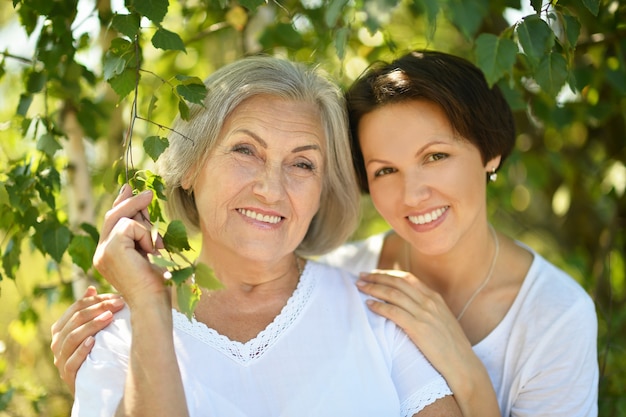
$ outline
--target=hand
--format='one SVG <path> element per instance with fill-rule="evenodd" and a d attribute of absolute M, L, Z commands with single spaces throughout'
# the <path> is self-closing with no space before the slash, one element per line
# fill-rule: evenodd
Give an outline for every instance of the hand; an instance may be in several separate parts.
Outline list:
<path fill-rule="evenodd" d="M 131 310 L 135 304 L 154 304 L 156 299 L 161 299 L 170 308 L 169 290 L 163 285 L 163 271 L 151 264 L 148 259 L 148 254 L 158 254 L 158 249 L 163 248 L 162 240 L 158 237 L 153 241 L 151 224 L 147 218 L 147 208 L 152 200 L 152 192 L 148 190 L 134 196 L 129 186 L 125 185 L 114 203 L 113 208 L 106 213 L 99 242 L 94 257 L 94 267 L 121 293 Z"/>
<path fill-rule="evenodd" d="M 446 380 L 452 391 L 464 416 L 479 416 L 483 417 L 500 415 L 497 399 L 489 376 L 483 364 L 473 351 L 471 344 L 460 325 L 440 294 L 430 288 L 410 273 L 396 270 L 375 270 L 369 274 L 361 274 L 357 285 L 361 291 L 377 299 L 368 301 L 368 307 L 376 313 L 391 320 L 403 329 L 424 355 Z"/>
<path fill-rule="evenodd" d="M 368 274 L 361 274 L 357 285 L 361 291 L 377 299 L 368 301 L 368 307 L 376 313 L 391 320 L 404 330 L 409 337 L 420 349 L 438 371 L 446 378 L 449 371 L 452 375 L 461 362 L 469 355 L 474 356 L 471 346 L 463 330 L 439 293 L 431 289 L 417 278 L 408 272 L 392 270 L 375 270 Z"/>
<path fill-rule="evenodd" d="M 73 303 L 57 321 L 51 327 L 52 339 L 51 346 L 54 356 L 54 363 L 59 371 L 61 377 L 72 393 L 74 392 L 76 373 L 93 347 L 95 334 L 112 322 L 114 313 L 120 310 L 124 304 L 123 298 L 116 294 L 106 294 L 98 295 L 95 288 L 90 285 L 82 298 Z"/>

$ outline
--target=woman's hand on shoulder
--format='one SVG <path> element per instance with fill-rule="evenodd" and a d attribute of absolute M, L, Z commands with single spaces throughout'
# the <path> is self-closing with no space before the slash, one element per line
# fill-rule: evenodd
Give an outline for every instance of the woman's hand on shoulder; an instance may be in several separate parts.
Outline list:
<path fill-rule="evenodd" d="M 357 283 L 359 290 L 375 298 L 368 300 L 368 305 L 371 310 L 380 315 L 391 320 L 399 326 L 420 349 L 438 371 L 445 376 L 447 366 L 453 372 L 454 359 L 471 352 L 471 346 L 460 325 L 439 293 L 433 290 L 413 275 L 407 272 L 394 270 L 375 270 L 370 273 L 362 273 Z"/>
<path fill-rule="evenodd" d="M 124 307 L 124 300 L 118 294 L 97 294 L 96 288 L 89 286 L 82 298 L 74 302 L 65 312 L 51 327 L 52 338 L 50 347 L 54 355 L 54 363 L 58 370 L 62 379 L 68 386 L 72 393 L 74 392 L 76 373 L 93 347 L 95 334 L 110 324 L 113 319 L 113 314 Z"/>

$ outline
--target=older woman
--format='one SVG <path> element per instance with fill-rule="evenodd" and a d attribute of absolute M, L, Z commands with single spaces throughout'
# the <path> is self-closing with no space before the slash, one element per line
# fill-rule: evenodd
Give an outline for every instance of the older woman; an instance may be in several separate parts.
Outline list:
<path fill-rule="evenodd" d="M 598 376 L 597 349 L 597 321 L 593 301 L 577 282 L 530 248 L 494 230 L 488 221 L 486 189 L 515 145 L 515 129 L 511 110 L 497 87 L 489 88 L 480 69 L 462 58 L 435 51 L 415 51 L 392 62 L 374 66 L 350 88 L 347 97 L 356 168 L 363 192 L 369 192 L 376 209 L 394 230 L 345 246 L 328 256 L 324 261 L 356 272 L 377 269 L 400 269 L 410 273 L 382 272 L 364 275 L 358 285 L 364 292 L 381 300 L 372 302 L 371 309 L 402 326 L 450 386 L 465 416 L 509 416 L 592 417 L 597 415 Z"/>
<path fill-rule="evenodd" d="M 198 260 L 211 266 L 226 288 L 201 297 L 192 321 L 174 309 L 161 274 L 143 256 L 154 250 L 149 227 L 139 215 L 152 200 L 149 192 L 134 196 L 126 186 L 105 219 L 93 264 L 123 296 L 127 306 L 118 313 L 110 326 L 98 333 L 92 351 L 78 372 L 73 416 L 143 415 L 152 416 L 401 416 L 460 415 L 447 384 L 400 328 L 390 321 L 369 311 L 350 274 L 307 260 L 306 256 L 321 254 L 338 246 L 351 232 L 357 219 L 358 193 L 351 166 L 345 114 L 340 94 L 334 85 L 312 71 L 289 62 L 269 57 L 247 58 L 216 71 L 207 81 L 208 94 L 203 106 L 194 107 L 190 121 L 176 121 L 167 152 L 161 157 L 159 170 L 167 183 L 169 212 L 202 235 Z"/>

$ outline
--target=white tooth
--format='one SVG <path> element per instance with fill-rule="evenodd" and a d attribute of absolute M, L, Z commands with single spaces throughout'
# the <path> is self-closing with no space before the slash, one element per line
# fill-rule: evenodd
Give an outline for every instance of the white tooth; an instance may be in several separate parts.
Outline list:
<path fill-rule="evenodd" d="M 426 215 L 410 216 L 408 217 L 411 222 L 415 224 L 422 225 L 437 220 L 446 210 L 446 208 L 439 208 L 434 210 L 430 213 L 424 214 Z"/>
<path fill-rule="evenodd" d="M 427 223 L 432 221 L 433 220 L 434 220 L 430 213 L 424 216 Z"/>
<path fill-rule="evenodd" d="M 278 223 L 280 220 L 280 216 L 277 216 L 263 215 L 250 210 L 243 209 L 239 209 L 239 212 L 247 217 L 251 218 L 252 219 L 264 222 L 274 224 Z"/>

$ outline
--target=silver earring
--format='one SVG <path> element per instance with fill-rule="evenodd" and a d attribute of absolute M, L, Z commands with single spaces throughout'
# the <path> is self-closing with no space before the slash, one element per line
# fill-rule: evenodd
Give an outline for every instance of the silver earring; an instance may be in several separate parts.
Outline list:
<path fill-rule="evenodd" d="M 488 177 L 490 182 L 494 182 L 498 179 L 497 178 L 496 168 L 493 168 L 491 173 L 490 173 Z"/>

